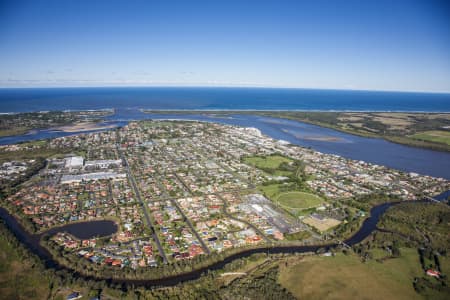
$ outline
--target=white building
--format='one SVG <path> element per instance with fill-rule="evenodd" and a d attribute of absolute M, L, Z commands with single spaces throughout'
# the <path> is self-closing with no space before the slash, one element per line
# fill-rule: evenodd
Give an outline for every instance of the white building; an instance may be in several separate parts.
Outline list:
<path fill-rule="evenodd" d="M 85 167 L 88 168 L 108 168 L 111 166 L 117 167 L 121 166 L 122 162 L 123 161 L 119 159 L 117 160 L 100 160 L 86 161 L 85 163 Z"/>
<path fill-rule="evenodd" d="M 84 160 L 83 157 L 79 156 L 72 156 L 74 157 L 69 157 L 65 158 L 65 167 L 68 168 L 79 168 L 83 167 Z"/>
<path fill-rule="evenodd" d="M 75 175 L 63 175 L 61 178 L 61 184 L 70 183 L 78 183 L 76 182 L 95 180 L 108 179 L 125 178 L 126 174 L 125 173 L 105 172 L 98 172 L 96 173 L 90 173 Z"/>

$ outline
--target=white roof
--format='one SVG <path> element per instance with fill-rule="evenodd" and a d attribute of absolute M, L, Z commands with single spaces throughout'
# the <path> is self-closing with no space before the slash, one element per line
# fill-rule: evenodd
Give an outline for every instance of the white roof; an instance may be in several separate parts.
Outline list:
<path fill-rule="evenodd" d="M 256 204 L 252 204 L 251 206 L 258 212 L 262 212 L 263 210 L 263 209 L 260 205 Z"/>
<path fill-rule="evenodd" d="M 65 158 L 65 166 L 68 167 L 82 166 L 84 161 L 83 157 L 79 156 L 75 156 L 71 157 Z"/>

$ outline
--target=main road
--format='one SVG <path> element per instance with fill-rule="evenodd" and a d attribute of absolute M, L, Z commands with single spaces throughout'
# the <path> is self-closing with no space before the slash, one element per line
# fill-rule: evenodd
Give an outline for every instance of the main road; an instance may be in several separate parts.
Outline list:
<path fill-rule="evenodd" d="M 133 189 L 136 196 L 141 205 L 147 224 L 150 228 L 152 233 L 152 236 L 157 246 L 158 250 L 160 254 L 163 259 L 164 264 L 167 264 L 168 262 L 166 255 L 164 251 L 157 235 L 153 224 L 148 214 L 147 207 L 143 201 L 138 188 L 130 167 L 128 161 L 120 148 L 120 144 L 116 144 L 117 150 L 122 160 L 125 164 L 125 167 Z"/>

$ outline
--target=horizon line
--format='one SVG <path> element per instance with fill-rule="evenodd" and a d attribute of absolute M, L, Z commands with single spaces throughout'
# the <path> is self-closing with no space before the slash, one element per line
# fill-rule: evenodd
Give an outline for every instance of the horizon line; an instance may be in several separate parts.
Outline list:
<path fill-rule="evenodd" d="M 450 90 L 446 91 L 411 90 L 382 89 L 369 89 L 363 88 L 359 89 L 355 88 L 334 88 L 312 87 L 277 86 L 248 85 L 174 85 L 166 84 L 168 85 L 161 84 L 163 85 L 109 85 L 87 86 L 81 86 L 77 85 L 69 86 L 18 86 L 12 87 L 0 86 L 0 90 L 15 89 L 66 89 L 75 88 L 86 89 L 93 88 L 91 89 L 100 88 L 220 88 L 231 89 L 235 88 L 248 89 L 281 89 L 304 90 L 314 90 L 337 91 L 371 92 L 382 92 L 405 93 L 441 94 L 450 94 Z"/>

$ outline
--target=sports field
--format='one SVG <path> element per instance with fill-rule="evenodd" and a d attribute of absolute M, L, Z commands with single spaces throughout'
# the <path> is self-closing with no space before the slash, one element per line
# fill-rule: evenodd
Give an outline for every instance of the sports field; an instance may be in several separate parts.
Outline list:
<path fill-rule="evenodd" d="M 291 192 L 286 192 L 279 195 L 276 200 L 280 205 L 287 208 L 298 209 L 305 209 L 318 206 L 324 202 L 323 199 L 313 194 L 303 192 L 293 191 Z"/>

